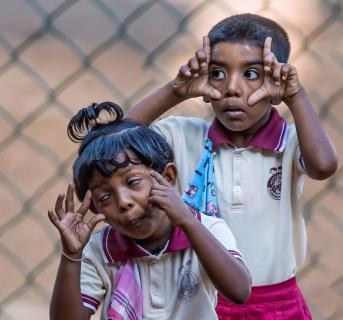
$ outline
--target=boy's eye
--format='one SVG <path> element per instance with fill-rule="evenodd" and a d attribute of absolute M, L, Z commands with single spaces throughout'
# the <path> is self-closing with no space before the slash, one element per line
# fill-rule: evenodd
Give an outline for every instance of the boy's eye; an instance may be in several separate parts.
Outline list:
<path fill-rule="evenodd" d="M 244 75 L 244 76 L 250 80 L 254 80 L 258 78 L 259 76 L 259 74 L 254 70 L 247 70 Z"/>
<path fill-rule="evenodd" d="M 211 75 L 212 79 L 217 80 L 221 80 L 225 78 L 225 73 L 223 71 L 216 69 L 218 70 L 213 70 L 211 73 Z"/>

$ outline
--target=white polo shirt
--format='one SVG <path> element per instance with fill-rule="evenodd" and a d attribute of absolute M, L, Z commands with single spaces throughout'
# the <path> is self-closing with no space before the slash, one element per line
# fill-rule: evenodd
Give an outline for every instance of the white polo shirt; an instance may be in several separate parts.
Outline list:
<path fill-rule="evenodd" d="M 303 175 L 302 160 L 294 125 L 288 125 L 273 108 L 269 121 L 255 136 L 246 148 L 232 148 L 224 128 L 217 119 L 211 125 L 207 122 L 198 118 L 170 117 L 162 120 L 152 125 L 153 129 L 165 136 L 175 152 L 175 162 L 178 169 L 178 191 L 183 192 L 190 181 L 197 166 L 204 148 L 207 135 L 212 139 L 215 153 L 214 164 L 218 198 L 219 215 L 227 222 L 236 239 L 238 247 L 244 257 L 247 266 L 252 275 L 253 285 L 266 285 L 278 283 L 291 278 L 303 264 L 306 252 L 306 233 L 304 221 L 300 208 L 299 200 L 303 184 Z"/>
<path fill-rule="evenodd" d="M 95 312 L 99 305 L 103 303 L 101 319 L 107 319 L 107 311 L 111 301 L 112 284 L 121 262 L 131 258 L 137 262 L 142 286 L 143 310 L 143 319 L 156 320 L 178 319 L 203 320 L 217 319 L 215 308 L 217 301 L 217 291 L 203 269 L 195 253 L 190 247 L 188 239 L 181 229 L 174 228 L 170 239 L 163 251 L 157 256 L 151 255 L 131 239 L 120 234 L 107 225 L 100 231 L 93 234 L 83 252 L 83 260 L 81 266 L 81 292 L 84 305 Z M 224 221 L 220 219 L 203 215 L 198 215 L 201 222 L 233 256 L 242 259 L 237 249 L 235 240 L 230 230 Z"/>

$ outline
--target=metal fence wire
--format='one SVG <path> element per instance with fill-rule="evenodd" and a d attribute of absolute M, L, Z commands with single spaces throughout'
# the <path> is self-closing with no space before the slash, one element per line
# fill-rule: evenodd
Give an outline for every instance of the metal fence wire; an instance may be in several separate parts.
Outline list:
<path fill-rule="evenodd" d="M 339 171 L 330 179 L 322 182 L 306 180 L 303 205 L 307 223 L 309 247 L 306 264 L 299 274 L 300 283 L 315 319 L 343 319 L 342 303 L 343 293 L 342 250 L 343 230 L 342 167 L 343 101 L 343 73 L 342 2 L 333 0 L 274 1 L 252 0 L 243 1 L 231 0 L 164 0 L 156 1 L 122 0 L 56 1 L 36 0 L 5 0 L 0 3 L 0 196 L 1 203 L 0 226 L 0 319 L 47 319 L 49 302 L 59 259 L 60 247 L 58 234 L 47 219 L 47 208 L 52 206 L 58 193 L 63 190 L 71 179 L 71 164 L 75 156 L 76 146 L 68 141 L 66 134 L 66 124 L 75 111 L 93 101 L 114 100 L 126 109 L 157 87 L 172 79 L 178 69 L 202 43 L 202 38 L 214 24 L 224 17 L 241 12 L 253 12 L 275 19 L 288 30 L 292 44 L 291 63 L 296 65 L 302 81 L 325 126 L 336 145 L 340 160 Z M 212 115 L 210 109 L 199 98 L 176 107 L 169 114 L 194 115 L 209 119 Z M 288 110 L 283 106 L 280 110 L 289 118 Z"/>

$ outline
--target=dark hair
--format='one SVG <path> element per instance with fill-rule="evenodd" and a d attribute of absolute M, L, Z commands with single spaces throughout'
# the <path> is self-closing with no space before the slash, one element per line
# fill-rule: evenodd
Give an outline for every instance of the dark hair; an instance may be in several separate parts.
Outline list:
<path fill-rule="evenodd" d="M 251 43 L 259 47 L 263 48 L 266 37 L 272 37 L 272 50 L 279 62 L 286 63 L 288 60 L 290 52 L 290 43 L 288 35 L 284 28 L 274 21 L 270 19 L 254 14 L 237 14 L 229 17 L 219 22 L 211 29 L 208 35 L 212 46 L 220 42 L 243 42 Z"/>
<path fill-rule="evenodd" d="M 73 165 L 73 177 L 75 185 L 75 191 L 79 200 L 83 199 L 88 188 L 95 168 L 98 172 L 105 177 L 111 177 L 115 168 L 126 167 L 131 163 L 136 164 L 143 164 L 162 174 L 167 164 L 174 161 L 174 157 L 172 149 L 162 136 L 150 129 L 141 125 L 135 121 L 127 119 L 122 119 L 123 115 L 122 109 L 117 105 L 111 102 L 104 102 L 99 104 L 94 103 L 87 108 L 82 109 L 70 120 L 67 130 L 67 134 L 72 141 L 81 143 L 78 153 L 78 156 Z M 119 155 L 125 156 L 123 161 L 117 162 L 114 158 Z M 128 151 L 132 152 L 137 156 L 139 160 L 133 159 L 129 156 Z M 109 122 L 103 119 L 103 115 L 112 118 Z"/>

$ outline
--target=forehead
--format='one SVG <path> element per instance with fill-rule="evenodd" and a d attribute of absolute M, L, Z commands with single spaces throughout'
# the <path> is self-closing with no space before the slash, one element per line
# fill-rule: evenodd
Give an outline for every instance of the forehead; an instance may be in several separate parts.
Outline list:
<path fill-rule="evenodd" d="M 262 63 L 262 54 L 263 50 L 258 46 L 251 43 L 239 43 L 223 42 L 219 42 L 212 46 L 211 53 L 210 64 L 213 63 L 219 62 L 222 64 L 246 64 L 260 62 Z"/>
<path fill-rule="evenodd" d="M 92 177 L 90 181 L 90 188 L 92 188 L 108 182 L 112 180 L 122 179 L 132 174 L 139 174 L 144 177 L 149 177 L 150 179 L 150 171 L 152 170 L 145 165 L 143 164 L 137 164 L 129 163 L 127 166 L 123 167 L 113 167 L 113 173 L 111 177 L 107 177 L 103 176 L 96 168 L 93 172 Z"/>

